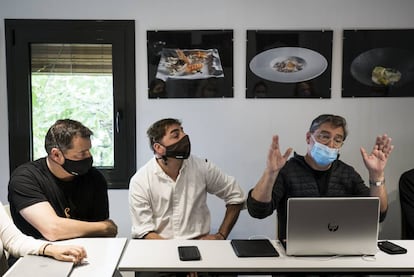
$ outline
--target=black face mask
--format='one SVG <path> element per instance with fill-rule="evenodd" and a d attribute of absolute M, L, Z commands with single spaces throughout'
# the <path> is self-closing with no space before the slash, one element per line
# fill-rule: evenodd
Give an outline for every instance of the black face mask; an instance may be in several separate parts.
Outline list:
<path fill-rule="evenodd" d="M 173 144 L 168 146 L 163 146 L 166 148 L 166 152 L 163 158 L 165 161 L 167 157 L 178 159 L 186 159 L 190 156 L 191 148 L 190 140 L 188 135 L 185 135 L 182 139 L 177 142 Z"/>
<path fill-rule="evenodd" d="M 68 173 L 72 175 L 77 176 L 85 175 L 91 168 L 93 163 L 93 159 L 92 156 L 79 161 L 72 160 L 65 158 L 64 164 L 62 166 Z"/>

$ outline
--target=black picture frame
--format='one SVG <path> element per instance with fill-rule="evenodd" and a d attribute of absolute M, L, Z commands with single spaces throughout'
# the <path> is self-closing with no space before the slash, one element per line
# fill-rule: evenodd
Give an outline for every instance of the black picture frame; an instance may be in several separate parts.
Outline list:
<path fill-rule="evenodd" d="M 414 29 L 365 29 L 361 30 L 343 30 L 343 57 L 342 80 L 342 97 L 413 97 L 414 93 L 413 89 L 414 83 Z"/>
<path fill-rule="evenodd" d="M 247 30 L 246 73 L 246 98 L 331 98 L 331 75 L 332 49 L 333 31 L 329 30 Z M 281 72 L 276 69 L 276 63 L 285 62 L 287 58 L 292 57 L 301 61 L 301 68 L 295 72 Z"/>
<path fill-rule="evenodd" d="M 233 97 L 233 30 L 148 30 L 147 35 L 148 79 L 148 98 L 152 99 L 167 98 L 226 98 Z M 186 71 L 189 67 L 189 63 L 198 64 L 205 63 L 203 69 L 199 71 Z M 199 54 L 201 58 L 209 57 L 200 63 L 189 60 L 184 61 L 179 54 L 185 54 L 184 59 L 194 57 Z"/>

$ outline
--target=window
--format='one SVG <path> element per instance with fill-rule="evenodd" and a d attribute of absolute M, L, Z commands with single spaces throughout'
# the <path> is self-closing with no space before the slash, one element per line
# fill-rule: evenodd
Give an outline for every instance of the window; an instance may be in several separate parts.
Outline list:
<path fill-rule="evenodd" d="M 10 172 L 19 165 L 46 155 L 43 145 L 46 131 L 58 118 L 70 118 L 80 121 L 94 132 L 92 139 L 94 164 L 106 176 L 110 188 L 127 188 L 130 178 L 136 169 L 136 154 L 135 127 L 136 118 L 135 95 L 135 48 L 134 21 L 111 20 L 107 21 L 69 20 L 19 20 L 5 19 L 7 62 Z"/>

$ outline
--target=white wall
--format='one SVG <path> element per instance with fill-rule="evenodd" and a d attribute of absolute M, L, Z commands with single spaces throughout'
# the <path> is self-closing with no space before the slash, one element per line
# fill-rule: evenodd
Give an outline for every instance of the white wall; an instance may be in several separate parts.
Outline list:
<path fill-rule="evenodd" d="M 53 0 L 0 0 L 0 127 L 0 184 L 0 201 L 7 202 L 8 162 L 8 134 L 4 26 L 4 18 L 73 19 L 127 19 L 136 21 L 137 122 L 137 164 L 141 167 L 152 155 L 147 145 L 145 131 L 152 122 L 164 117 L 175 117 L 183 120 L 185 130 L 191 137 L 194 154 L 210 159 L 231 175 L 235 175 L 247 192 L 255 183 L 261 174 L 265 163 L 265 156 L 273 133 L 280 135 L 282 148 L 291 146 L 300 154 L 305 154 L 305 133 L 312 119 L 320 113 L 335 113 L 345 116 L 349 123 L 350 134 L 343 148 L 341 159 L 353 165 L 366 180 L 367 174 L 359 153 L 360 145 L 371 149 L 376 135 L 386 132 L 393 137 L 396 148 L 389 161 L 386 173 L 390 204 L 389 214 L 382 226 L 381 237 L 398 239 L 400 232 L 400 216 L 398 196 L 398 179 L 402 172 L 414 167 L 414 150 L 411 144 L 414 136 L 414 130 L 412 126 L 414 98 L 341 98 L 341 30 L 352 28 L 414 28 L 414 1 L 408 0 L 250 0 L 203 1 L 195 0 L 168 1 L 158 0 L 73 0 L 69 1 Z M 332 99 L 245 99 L 245 42 L 247 29 L 334 29 L 332 88 Z M 146 31 L 157 29 L 234 29 L 234 99 L 171 99 L 147 100 L 146 43 Z M 254 235 L 275 236 L 275 216 L 262 220 L 251 219 L 245 210 L 232 233 L 232 237 L 248 237 Z M 111 217 L 119 224 L 119 236 L 130 236 L 130 223 L 127 199 L 127 190 L 110 190 Z M 220 201 L 211 198 L 214 230 L 221 220 L 223 207 Z"/>

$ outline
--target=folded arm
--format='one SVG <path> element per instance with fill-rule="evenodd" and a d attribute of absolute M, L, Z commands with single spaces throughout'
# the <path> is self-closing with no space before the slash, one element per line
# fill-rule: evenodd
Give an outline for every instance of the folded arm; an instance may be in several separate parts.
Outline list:
<path fill-rule="evenodd" d="M 49 203 L 50 202 L 41 202 L 25 208 L 20 211 L 20 213 L 24 219 L 40 232 L 45 239 L 52 241 L 67 239 L 81 237 L 90 237 L 94 236 L 107 237 L 114 237 L 117 233 L 117 226 L 112 220 L 108 219 L 103 221 L 91 222 L 59 217 Z"/>

